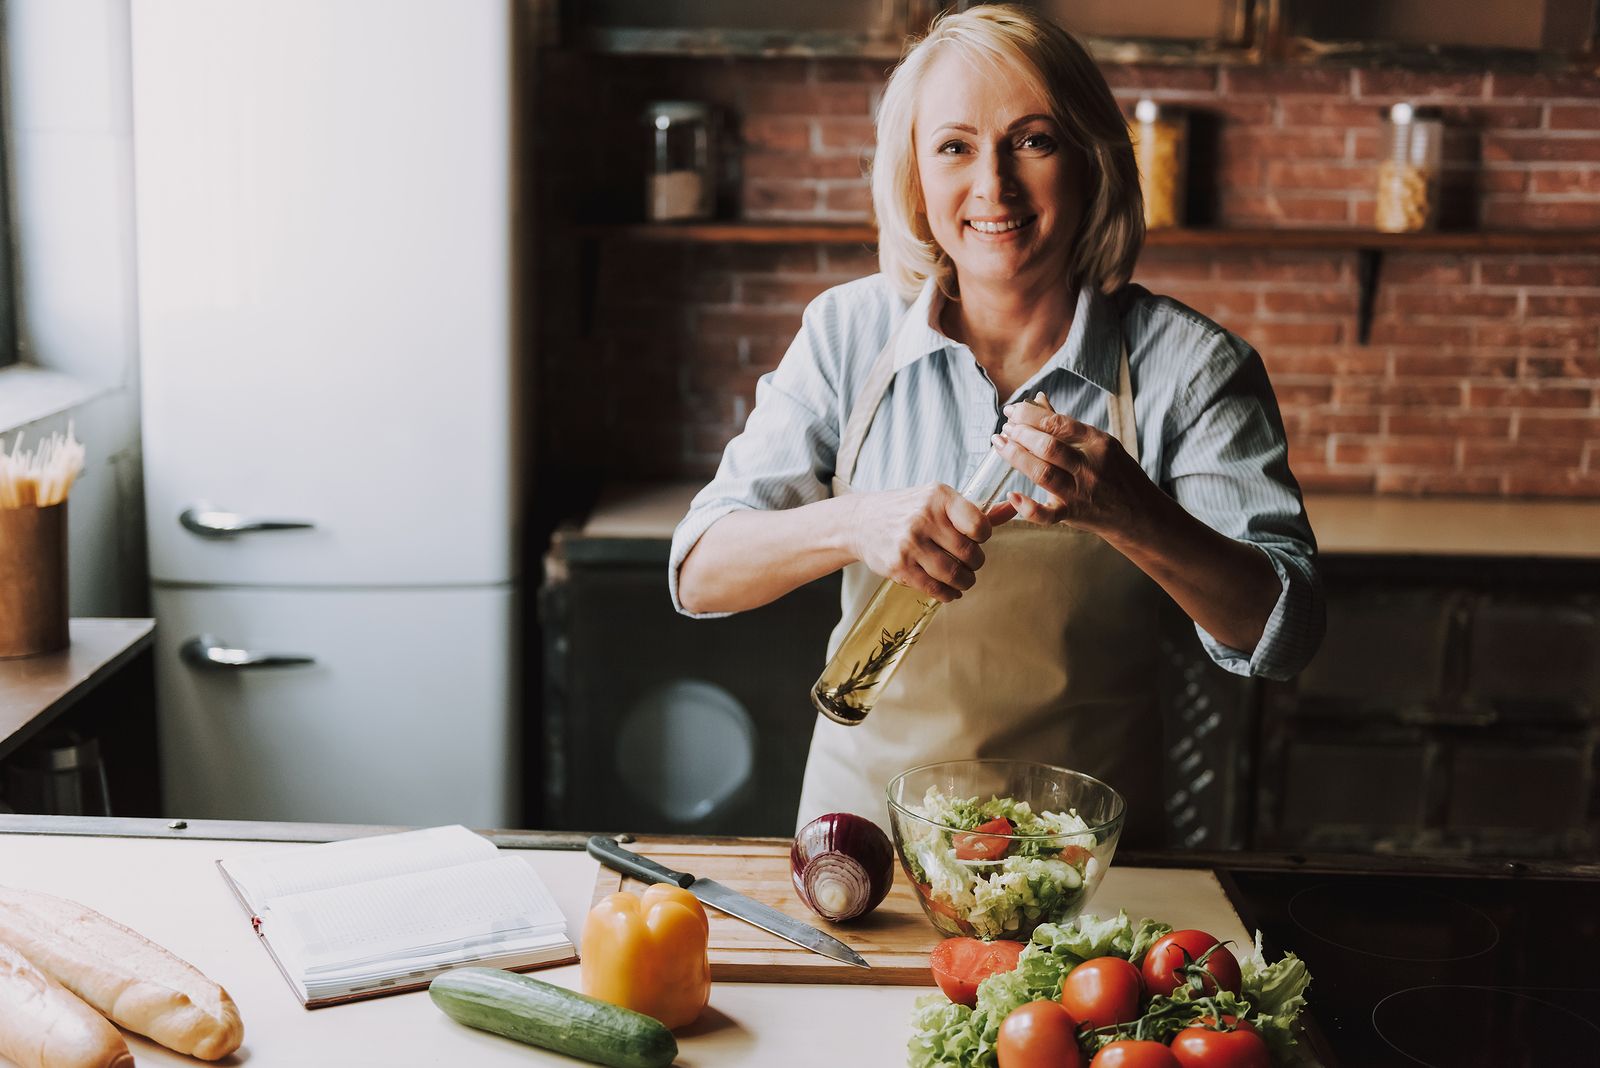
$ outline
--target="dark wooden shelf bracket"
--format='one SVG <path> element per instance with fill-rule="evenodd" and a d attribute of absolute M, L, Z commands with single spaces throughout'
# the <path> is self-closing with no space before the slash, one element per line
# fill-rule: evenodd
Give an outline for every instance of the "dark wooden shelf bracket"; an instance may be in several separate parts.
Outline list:
<path fill-rule="evenodd" d="M 1377 281 L 1381 265 L 1382 251 L 1376 248 L 1362 248 L 1357 250 L 1358 305 L 1357 314 L 1357 338 L 1360 345 L 1367 345 L 1369 341 Z"/>

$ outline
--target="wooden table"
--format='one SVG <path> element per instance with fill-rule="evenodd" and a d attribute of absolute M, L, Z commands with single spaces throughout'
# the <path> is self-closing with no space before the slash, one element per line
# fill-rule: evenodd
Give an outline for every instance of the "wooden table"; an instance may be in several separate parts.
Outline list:
<path fill-rule="evenodd" d="M 307 837 L 293 825 L 196 823 L 175 830 L 156 820 L 76 820 L 0 815 L 0 871 L 7 882 L 75 899 L 132 927 L 186 959 L 226 987 L 240 1007 L 247 1041 L 237 1060 L 254 1068 L 316 1065 L 571 1066 L 568 1059 L 455 1024 L 436 1009 L 422 991 L 308 1011 L 302 1008 L 276 969 L 214 866 L 218 858 L 294 847 L 292 843 L 260 840 L 280 830 Z M 713 986 L 710 1009 L 693 1027 L 679 1034 L 680 1068 L 811 1068 L 815 1066 L 886 1068 L 904 1064 L 913 1003 L 933 987 L 719 982 Z M 1248 945 L 1248 935 L 1221 891 L 1193 901 L 1163 889 L 1210 879 L 1209 871 L 1188 868 L 1167 872 L 1112 865 L 1090 911 L 1160 916 L 1183 926 L 1200 926 Z M 584 836 L 502 833 L 490 836 L 532 865 L 550 888 L 578 941 L 599 868 L 578 848 Z M 140 1065 L 191 1066 L 197 1063 L 133 1035 L 128 1040 Z M 576 965 L 533 972 L 537 978 L 571 988 L 580 986 Z M 375 829 L 322 827 L 322 838 Z M 222 830 L 256 841 L 208 838 Z M 152 834 L 160 837 L 119 837 L 115 834 Z"/>
<path fill-rule="evenodd" d="M 69 621 L 71 644 L 58 653 L 0 661 L 0 760 L 113 676 L 152 642 L 154 619 L 111 619 L 86 618 Z"/>

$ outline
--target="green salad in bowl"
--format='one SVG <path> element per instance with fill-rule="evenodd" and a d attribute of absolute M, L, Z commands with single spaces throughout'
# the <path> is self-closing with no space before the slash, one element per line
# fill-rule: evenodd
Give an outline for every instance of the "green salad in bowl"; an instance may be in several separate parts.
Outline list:
<path fill-rule="evenodd" d="M 943 934 L 1025 941 L 1040 924 L 1065 922 L 1077 916 L 1092 897 L 1110 863 L 1123 823 L 1126 805 L 1114 789 L 1089 776 L 1056 766 L 1016 761 L 970 760 L 928 765 L 900 774 L 888 787 L 892 837 L 905 872 L 916 887 L 928 920 Z"/>

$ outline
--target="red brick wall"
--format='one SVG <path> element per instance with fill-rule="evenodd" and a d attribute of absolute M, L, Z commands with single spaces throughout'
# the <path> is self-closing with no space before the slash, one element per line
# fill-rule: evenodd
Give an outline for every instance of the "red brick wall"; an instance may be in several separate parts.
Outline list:
<path fill-rule="evenodd" d="M 593 99 L 593 109 L 549 108 L 539 118 L 541 336 L 541 441 L 545 465 L 600 477 L 706 476 L 748 412 L 756 378 L 779 360 L 808 300 L 826 287 L 877 269 L 869 249 L 831 246 L 739 247 L 611 242 L 589 251 L 562 229 L 564 220 L 638 218 L 646 132 L 637 119 L 644 100 L 686 97 L 719 102 L 737 117 L 742 175 L 727 211 L 752 219 L 866 221 L 869 208 L 863 169 L 885 64 L 850 61 L 671 60 L 557 55 L 544 66 L 545 100 Z M 1354 253 L 1150 250 L 1135 279 L 1187 302 L 1253 342 L 1268 363 L 1289 431 L 1293 469 L 1308 489 L 1376 493 L 1600 497 L 1600 256 L 1386 254 L 1369 345 L 1356 342 Z M 1447 120 L 1444 225 L 1449 228 L 1600 228 L 1600 78 L 1381 70 L 1110 67 L 1107 78 L 1125 103 L 1146 94 L 1193 109 L 1191 219 L 1205 225 L 1360 228 L 1371 224 L 1380 107 L 1401 98 L 1443 105 Z"/>

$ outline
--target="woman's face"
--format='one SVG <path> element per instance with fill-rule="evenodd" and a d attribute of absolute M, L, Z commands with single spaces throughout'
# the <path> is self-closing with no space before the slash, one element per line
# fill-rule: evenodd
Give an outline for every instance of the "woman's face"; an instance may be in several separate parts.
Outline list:
<path fill-rule="evenodd" d="M 1079 153 L 1068 144 L 1045 99 L 1019 73 L 1000 67 L 980 68 L 948 51 L 931 64 L 918 95 L 913 134 L 925 211 L 933 238 L 950 255 L 964 288 L 975 282 L 1029 284 L 1065 276 L 1073 237 L 1083 213 L 1083 170 Z"/>

